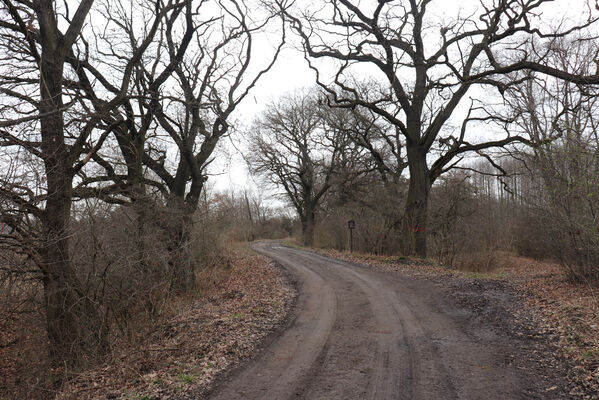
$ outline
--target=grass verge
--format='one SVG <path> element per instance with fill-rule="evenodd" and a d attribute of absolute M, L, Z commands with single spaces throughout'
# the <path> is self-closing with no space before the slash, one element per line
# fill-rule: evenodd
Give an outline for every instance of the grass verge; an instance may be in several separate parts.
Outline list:
<path fill-rule="evenodd" d="M 142 399 L 147 400 L 185 398 L 202 399 L 217 377 L 227 371 L 240 361 L 253 355 L 263 339 L 283 321 L 290 308 L 295 292 L 281 272 L 271 261 L 251 251 L 246 244 L 233 245 L 223 265 L 198 272 L 198 289 L 185 297 L 172 298 L 152 331 L 132 340 L 123 339 L 112 344 L 112 354 L 104 364 L 79 374 L 53 390 L 48 390 L 46 385 L 37 388 L 20 380 L 19 371 L 3 376 L 4 387 L 0 383 L 0 398 L 46 398 L 60 400 L 113 399 Z M 44 349 L 43 333 L 34 333 L 39 348 Z M 28 359 L 34 360 L 32 354 L 26 353 Z"/>

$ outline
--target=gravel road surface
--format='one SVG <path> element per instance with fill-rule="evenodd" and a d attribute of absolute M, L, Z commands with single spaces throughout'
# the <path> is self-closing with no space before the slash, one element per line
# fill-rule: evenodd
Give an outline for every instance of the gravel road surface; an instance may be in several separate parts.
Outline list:
<path fill-rule="evenodd" d="M 440 285 L 423 279 L 396 272 L 381 271 L 329 258 L 307 251 L 285 247 L 276 241 L 256 244 L 255 250 L 275 260 L 294 277 L 298 285 L 299 297 L 289 324 L 255 359 L 241 367 L 222 383 L 211 396 L 212 400 L 253 399 L 527 399 L 535 398 L 544 399 L 562 398 L 550 376 L 539 376 L 539 365 L 526 366 L 514 361 L 522 351 L 522 344 L 500 329 L 479 323 L 474 327 L 472 311 L 454 303 Z"/>

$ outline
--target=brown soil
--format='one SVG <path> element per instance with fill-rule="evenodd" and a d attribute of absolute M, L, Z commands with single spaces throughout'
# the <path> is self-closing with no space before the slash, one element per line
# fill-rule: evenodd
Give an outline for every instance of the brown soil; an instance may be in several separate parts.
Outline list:
<path fill-rule="evenodd" d="M 277 243 L 260 244 L 259 251 L 271 257 L 297 278 L 300 292 L 292 323 L 257 358 L 238 370 L 213 393 L 212 399 L 518 399 L 559 399 L 592 398 L 596 395 L 567 378 L 572 365 L 560 355 L 549 332 L 540 327 L 532 314 L 524 309 L 520 295 L 505 283 L 491 280 L 485 281 L 446 274 L 411 273 L 399 268 L 371 268 L 351 262 L 336 260 L 312 252 L 284 247 Z"/>
<path fill-rule="evenodd" d="M 561 365 L 562 374 L 567 377 L 572 394 L 578 398 L 599 398 L 599 287 L 596 282 L 576 283 L 570 281 L 565 270 L 559 264 L 518 256 L 508 252 L 496 252 L 493 256 L 497 261 L 494 269 L 483 273 L 453 270 L 428 262 L 408 263 L 398 257 L 351 253 L 318 249 L 318 253 L 388 271 L 396 271 L 427 278 L 448 289 L 453 298 L 474 309 L 477 303 L 496 304 L 496 293 L 504 293 L 510 301 L 500 303 L 504 310 L 503 314 L 512 317 L 512 321 L 499 318 L 499 324 L 521 336 L 528 334 L 536 337 L 553 351 L 545 361 L 555 365 Z M 486 314 L 492 317 L 492 312 Z"/>

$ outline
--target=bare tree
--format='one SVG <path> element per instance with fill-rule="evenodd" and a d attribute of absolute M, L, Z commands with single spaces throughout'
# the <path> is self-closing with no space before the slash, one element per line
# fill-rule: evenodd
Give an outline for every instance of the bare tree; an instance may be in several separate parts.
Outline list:
<path fill-rule="evenodd" d="M 599 126 L 599 99 L 596 93 L 582 86 L 539 75 L 531 74 L 531 79 L 525 84 L 511 89 L 508 98 L 510 107 L 520 116 L 515 124 L 516 128 L 528 135 L 534 144 L 529 154 L 522 155 L 519 159 L 524 161 L 529 171 L 530 189 L 523 196 L 544 233 L 542 237 L 548 242 L 543 244 L 548 256 L 556 257 L 568 268 L 571 277 L 578 280 L 599 278 L 597 263 L 599 259 L 599 227 L 598 223 L 599 185 L 599 139 L 597 133 Z M 555 43 L 552 60 L 560 68 L 582 75 L 593 73 L 588 69 L 593 68 L 594 50 L 588 41 L 582 40 L 572 43 L 561 41 Z"/>
<path fill-rule="evenodd" d="M 228 134 L 232 117 L 238 107 L 266 72 L 272 68 L 285 42 L 284 35 L 269 55 L 265 49 L 255 49 L 256 38 L 276 19 L 271 15 L 264 15 L 260 20 L 258 13 L 250 11 L 248 3 L 239 0 L 215 1 L 212 6 L 219 10 L 215 15 L 210 14 L 210 4 L 206 4 L 204 19 L 195 22 L 196 29 L 202 32 L 196 36 L 193 51 L 175 69 L 175 77 L 171 90 L 151 94 L 153 100 L 144 106 L 155 113 L 159 126 L 178 150 L 176 169 L 170 170 L 148 151 L 144 156 L 144 162 L 161 180 L 168 192 L 167 205 L 168 212 L 165 225 L 169 247 L 172 253 L 171 262 L 174 273 L 174 287 L 186 291 L 194 285 L 194 266 L 189 253 L 193 219 L 207 175 L 206 169 L 213 159 L 213 154 L 219 141 Z M 167 30 L 166 41 L 168 54 L 171 59 L 177 55 L 173 46 L 174 41 Z"/>
<path fill-rule="evenodd" d="M 137 53 L 139 33 L 126 10 L 120 5 L 107 5 L 103 12 L 106 27 L 95 35 L 102 44 L 96 51 L 118 71 L 111 75 L 77 59 L 79 76 L 82 81 L 91 82 L 89 76 L 98 80 L 99 84 L 85 86 L 86 98 L 103 117 L 106 125 L 113 126 L 115 146 L 126 169 L 126 174 L 119 173 L 113 162 L 114 152 L 108 145 L 91 157 L 102 172 L 82 173 L 77 193 L 83 196 L 98 196 L 107 201 L 134 205 L 140 217 L 140 232 L 151 228 L 161 231 L 170 253 L 170 265 L 173 289 L 183 292 L 191 289 L 195 283 L 194 264 L 190 253 L 193 219 L 207 175 L 206 167 L 212 162 L 217 143 L 229 133 L 230 121 L 236 109 L 266 72 L 273 66 L 284 43 L 284 35 L 267 57 L 260 57 L 254 43 L 276 21 L 275 17 L 259 10 L 250 10 L 245 1 L 230 0 L 226 1 L 207 1 L 194 5 L 189 1 L 185 7 L 177 9 L 162 20 L 150 42 L 142 42 L 154 55 L 127 69 L 130 61 Z M 126 71 L 131 82 L 130 94 L 119 103 L 111 100 L 119 86 L 112 82 L 116 76 L 123 80 Z M 121 46 L 115 46 L 113 30 L 120 31 L 127 41 Z M 166 156 L 174 149 L 175 158 Z M 107 113 L 107 105 L 114 106 Z"/>
<path fill-rule="evenodd" d="M 46 190 L 42 198 L 36 198 L 26 183 L 6 182 L 2 184 L 2 194 L 21 212 L 30 213 L 39 219 L 41 226 L 38 239 L 38 265 L 43 275 L 45 305 L 51 356 L 57 362 L 76 362 L 87 345 L 104 347 L 102 322 L 97 315 L 93 304 L 81 294 L 71 261 L 69 224 L 72 199 L 72 181 L 83 150 L 82 145 L 89 137 L 90 129 L 82 129 L 73 143 L 65 125 L 65 115 L 72 104 L 64 104 L 65 68 L 66 60 L 79 35 L 94 0 L 84 0 L 79 3 L 74 14 L 70 15 L 67 9 L 61 11 L 65 13 L 58 16 L 55 1 L 41 0 L 33 6 L 28 2 L 4 0 L 1 12 L 7 18 L 2 20 L 0 26 L 4 31 L 8 51 L 4 53 L 5 71 L 26 64 L 29 75 L 10 75 L 3 78 L 3 92 L 14 99 L 17 110 L 13 115 L 5 111 L 0 130 L 3 146 L 18 147 L 43 162 L 43 173 Z M 11 220 L 16 230 L 23 229 L 16 212 Z M 31 85 L 32 81 L 39 81 L 37 91 Z M 15 57 L 12 66 L 8 59 L 12 52 Z M 31 135 L 28 131 L 33 128 L 40 133 Z M 59 26 L 66 26 L 66 31 L 62 32 Z M 22 113 L 26 113 L 26 117 L 18 117 Z"/>
<path fill-rule="evenodd" d="M 86 294 L 77 276 L 78 268 L 73 264 L 70 223 L 74 198 L 79 196 L 76 183 L 116 128 L 127 121 L 114 116 L 114 111 L 123 105 L 130 94 L 131 71 L 140 62 L 165 14 L 182 8 L 184 4 L 156 2 L 143 40 L 139 42 L 130 58 L 126 61 L 121 80 L 117 86 L 111 86 L 91 64 L 88 43 L 81 35 L 94 0 L 82 0 L 71 16 L 72 4 L 43 0 L 35 3 L 5 0 L 0 12 L 7 17 L 1 20 L 3 47 L 0 84 L 0 91 L 7 96 L 0 124 L 1 145 L 14 162 L 3 178 L 1 195 L 10 206 L 4 211 L 16 237 L 25 239 L 11 242 L 17 250 L 27 253 L 41 271 L 44 289 L 45 307 L 51 357 L 57 364 L 69 366 L 89 357 L 95 351 L 102 353 L 106 351 L 107 321 L 102 317 L 94 300 Z M 91 96 L 91 103 L 86 102 L 86 93 L 96 79 L 109 89 L 111 96 L 106 102 Z M 94 78 L 88 79 L 84 67 Z"/>
<path fill-rule="evenodd" d="M 526 140 L 505 130 L 503 138 L 486 141 L 470 140 L 472 123 L 492 120 L 486 109 L 473 103 L 462 121 L 461 128 L 453 132 L 451 118 L 465 106 L 466 95 L 475 87 L 497 89 L 501 95 L 511 85 L 524 79 L 512 75 L 518 71 L 533 70 L 579 83 L 598 83 L 598 77 L 577 75 L 544 63 L 551 50 L 545 43 L 593 24 L 594 20 L 558 33 L 544 33 L 535 23 L 544 21 L 535 15 L 548 1 L 499 0 L 482 2 L 476 9 L 463 9 L 452 21 L 437 19 L 431 11 L 432 0 L 381 1 L 367 4 L 345 0 L 330 0 L 317 9 L 300 10 L 298 6 L 281 4 L 295 31 L 300 35 L 307 58 L 318 75 L 319 83 L 333 99 L 332 106 L 365 108 L 385 118 L 400 132 L 405 148 L 410 178 L 404 214 L 404 253 L 426 256 L 426 228 L 428 200 L 431 186 L 440 175 L 451 169 L 469 152 L 480 152 Z M 353 70 L 367 64 L 373 74 L 377 74 L 385 84 L 357 82 Z M 330 63 L 320 69 L 316 59 L 333 61 L 335 66 L 333 77 L 328 81 L 324 76 Z M 526 42 L 530 43 L 529 51 L 520 46 Z"/>
<path fill-rule="evenodd" d="M 341 173 L 342 169 L 347 169 L 347 149 L 351 147 L 345 130 L 338 125 L 332 126 L 328 123 L 325 114 L 331 111 L 318 100 L 316 93 L 291 95 L 281 98 L 277 104 L 272 104 L 255 123 L 252 128 L 253 134 L 250 139 L 250 154 L 248 158 L 251 168 L 255 173 L 262 174 L 275 185 L 283 189 L 284 197 L 292 204 L 300 219 L 302 230 L 302 241 L 305 246 L 312 246 L 314 241 L 314 228 L 319 208 L 325 196 L 339 177 L 346 179 L 349 175 Z"/>
<path fill-rule="evenodd" d="M 95 25 L 94 40 L 92 44 L 85 42 L 85 51 L 69 59 L 81 86 L 81 102 L 99 114 L 108 135 L 107 144 L 90 155 L 91 167 L 80 171 L 74 193 L 77 198 L 96 197 L 110 203 L 127 205 L 136 212 L 138 226 L 136 236 L 138 259 L 144 273 L 155 274 L 153 263 L 149 258 L 147 238 L 162 227 L 160 213 L 163 209 L 159 198 L 168 194 L 159 177 L 149 175 L 144 165 L 146 153 L 159 154 L 165 162 L 165 153 L 162 148 L 153 147 L 151 140 L 157 136 L 155 106 L 147 106 L 172 76 L 186 53 L 196 34 L 193 2 L 187 1 L 179 4 L 170 3 L 160 12 L 150 3 L 141 3 L 139 8 L 131 8 L 125 3 L 106 2 L 97 11 L 97 15 L 103 17 Z M 136 27 L 135 20 L 145 20 L 150 31 L 142 32 Z M 167 37 L 171 40 L 169 58 L 164 56 Z M 102 61 L 107 67 L 99 67 L 89 60 Z M 173 43 L 173 31 L 178 32 L 177 43 Z M 120 33 L 119 40 L 115 40 L 115 32 Z"/>

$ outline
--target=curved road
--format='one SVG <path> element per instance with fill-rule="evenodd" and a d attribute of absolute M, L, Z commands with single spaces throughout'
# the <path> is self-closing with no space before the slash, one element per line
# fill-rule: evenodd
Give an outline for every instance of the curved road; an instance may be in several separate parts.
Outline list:
<path fill-rule="evenodd" d="M 250 399 L 503 399 L 530 398 L 522 372 L 508 362 L 511 354 L 517 353 L 508 339 L 488 329 L 469 329 L 466 311 L 450 303 L 443 291 L 430 282 L 399 273 L 373 270 L 301 250 L 284 247 L 275 242 L 256 244 L 257 251 L 277 261 L 296 278 L 299 284 L 299 296 L 292 322 L 258 357 L 244 366 L 218 388 L 211 398 L 215 400 Z"/>

